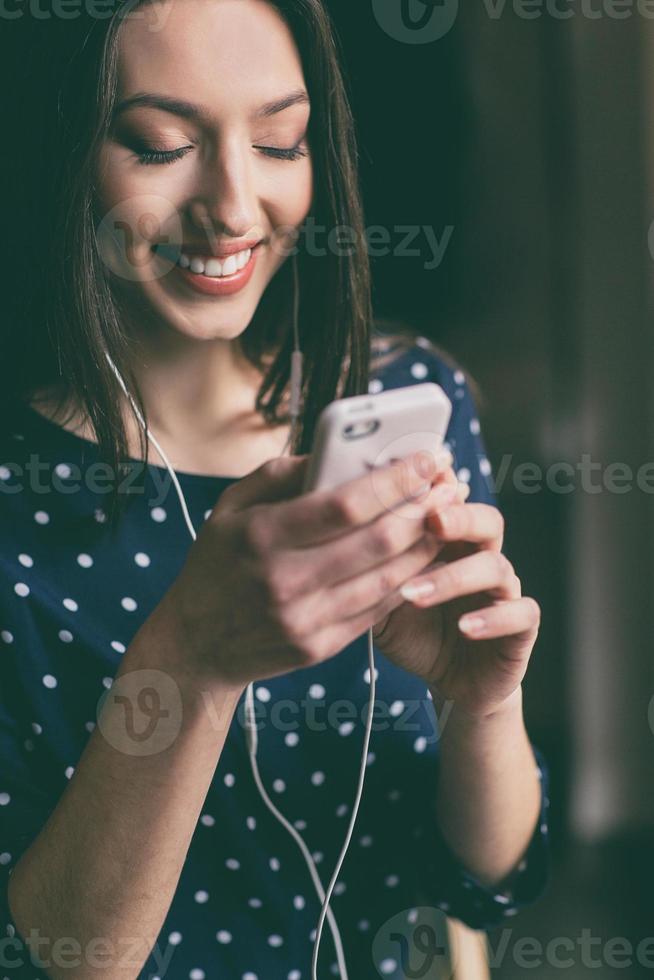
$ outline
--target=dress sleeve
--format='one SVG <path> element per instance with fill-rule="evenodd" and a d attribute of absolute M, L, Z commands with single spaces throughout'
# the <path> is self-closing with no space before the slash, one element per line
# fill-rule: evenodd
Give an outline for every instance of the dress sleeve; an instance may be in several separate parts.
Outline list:
<path fill-rule="evenodd" d="M 538 821 L 530 842 L 519 864 L 503 882 L 490 889 L 477 880 L 453 853 L 435 823 L 417 828 L 417 861 L 421 891 L 430 902 L 451 917 L 459 919 L 473 929 L 489 929 L 518 913 L 521 908 L 536 901 L 544 891 L 549 878 L 550 860 L 548 828 L 549 771 L 543 752 L 532 743 L 535 764 L 541 785 L 541 803 Z M 493 486 L 491 465 L 488 460 L 474 400 L 463 373 L 438 362 L 435 381 L 441 385 L 452 402 L 452 414 L 446 438 L 454 457 L 454 468 L 460 480 L 469 483 L 471 490 L 468 501 L 498 506 Z"/>
<path fill-rule="evenodd" d="M 450 448 L 454 457 L 454 468 L 460 481 L 467 483 L 470 487 L 469 502 L 485 503 L 498 507 L 495 491 L 491 464 L 488 458 L 475 403 L 463 372 L 446 370 L 442 366 L 438 376 L 438 381 L 446 392 L 452 403 L 452 413 L 446 436 L 446 442 Z"/>

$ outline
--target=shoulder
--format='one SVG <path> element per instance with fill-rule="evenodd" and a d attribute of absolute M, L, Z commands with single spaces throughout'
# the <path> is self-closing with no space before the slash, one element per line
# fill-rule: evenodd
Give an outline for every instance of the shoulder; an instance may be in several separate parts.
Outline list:
<path fill-rule="evenodd" d="M 422 381 L 433 381 L 441 386 L 451 400 L 470 399 L 480 410 L 484 405 L 484 398 L 479 385 L 469 371 L 448 352 L 428 338 L 393 321 L 375 320 L 371 343 L 370 375 L 374 390 L 384 387 L 394 387 Z"/>
<path fill-rule="evenodd" d="M 432 380 L 441 387 L 452 404 L 452 413 L 446 435 L 446 442 L 454 455 L 454 466 L 460 480 L 470 484 L 470 501 L 489 503 L 497 506 L 491 464 L 489 460 L 479 418 L 479 412 L 484 406 L 484 400 L 478 384 L 467 370 L 447 352 L 427 338 L 409 330 L 398 329 L 396 324 L 391 325 L 391 329 L 382 329 L 388 322 L 381 321 L 375 328 L 372 341 L 369 389 L 371 393 Z"/>

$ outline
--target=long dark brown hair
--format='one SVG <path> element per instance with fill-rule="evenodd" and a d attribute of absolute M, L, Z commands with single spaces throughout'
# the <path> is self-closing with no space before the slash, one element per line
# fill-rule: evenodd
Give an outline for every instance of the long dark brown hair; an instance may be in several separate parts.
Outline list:
<path fill-rule="evenodd" d="M 57 398 L 59 412 L 69 405 L 80 406 L 92 424 L 101 454 L 116 475 L 129 456 L 121 409 L 124 397 L 104 355 L 105 349 L 118 367 L 147 422 L 147 413 L 130 366 L 131 344 L 106 267 L 97 248 L 94 174 L 97 155 L 110 128 L 116 96 L 118 35 L 125 14 L 151 0 L 129 0 L 115 4 L 108 19 L 93 17 L 82 4 L 75 19 L 25 17 L 12 25 L 17 59 L 11 63 L 12 87 L 21 101 L 8 102 L 9 117 L 3 123 L 10 195 L 7 226 L 13 234 L 2 236 L 6 255 L 2 263 L 4 311 L 7 318 L 0 337 L 3 378 L 0 394 L 2 418 L 10 418 L 13 403 L 33 399 L 40 388 Z M 367 392 L 375 336 L 371 305 L 370 273 L 359 184 L 354 126 L 342 70 L 340 45 L 320 0 L 268 0 L 289 25 L 299 50 L 312 107 L 308 135 L 314 171 L 314 199 L 310 216 L 320 228 L 348 227 L 353 245 L 350 255 L 334 249 L 318 259 L 305 253 L 299 240 L 300 340 L 304 356 L 303 413 L 292 452 L 310 453 L 316 421 L 323 407 L 335 398 Z M 263 373 L 255 407 L 271 425 L 285 424 L 293 336 L 291 261 L 286 261 L 269 284 L 250 324 L 238 340 L 244 356 Z M 118 492 L 113 493 L 107 507 L 112 520 L 120 508 Z M 141 430 L 141 457 L 147 463 L 149 446 Z"/>

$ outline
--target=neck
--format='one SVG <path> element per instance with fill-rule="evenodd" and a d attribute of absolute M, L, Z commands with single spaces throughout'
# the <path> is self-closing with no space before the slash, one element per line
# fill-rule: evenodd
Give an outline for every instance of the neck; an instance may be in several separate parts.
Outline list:
<path fill-rule="evenodd" d="M 134 358 L 133 370 L 145 404 L 148 424 L 177 469 L 191 472 L 240 477 L 282 452 L 290 431 L 290 425 L 270 426 L 255 409 L 256 395 L 263 376 L 243 356 L 235 342 L 228 340 L 195 341 L 160 331 L 149 340 L 139 336 Z M 140 459 L 140 429 L 124 399 L 123 411 L 129 455 Z M 68 401 L 67 406 L 73 415 L 65 427 L 83 437 L 96 440 L 89 420 Z M 45 388 L 32 403 L 38 411 L 57 422 L 62 422 L 56 411 L 56 392 Z M 153 461 L 159 461 L 155 450 Z"/>
<path fill-rule="evenodd" d="M 189 340 L 171 332 L 159 331 L 156 336 L 139 338 L 139 350 L 133 368 L 147 410 L 149 423 L 153 431 L 171 443 L 185 442 L 190 431 L 197 442 L 219 440 L 245 428 L 251 429 L 263 426 L 263 421 L 255 409 L 255 398 L 263 376 L 243 356 L 235 339 Z"/>
<path fill-rule="evenodd" d="M 246 360 L 235 340 L 216 339 L 204 340 L 189 339 L 171 331 L 158 331 L 145 336 L 139 335 L 133 370 L 145 404 L 150 429 L 159 441 L 177 469 L 193 472 L 240 477 L 282 452 L 290 432 L 290 425 L 270 426 L 255 408 L 256 397 L 263 375 Z M 136 447 L 137 434 L 135 430 L 129 438 Z"/>

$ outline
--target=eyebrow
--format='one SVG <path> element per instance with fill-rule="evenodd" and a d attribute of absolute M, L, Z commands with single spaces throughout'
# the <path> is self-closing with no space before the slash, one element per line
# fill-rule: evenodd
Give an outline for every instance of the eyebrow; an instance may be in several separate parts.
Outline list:
<path fill-rule="evenodd" d="M 131 108 L 138 107 L 154 108 L 168 112 L 189 120 L 199 122 L 209 117 L 211 113 L 207 107 L 179 99 L 155 93 L 138 93 L 121 101 L 114 111 L 114 118 Z M 253 114 L 253 118 L 267 118 L 297 104 L 310 104 L 308 93 L 303 89 L 298 89 L 259 107 Z"/>

